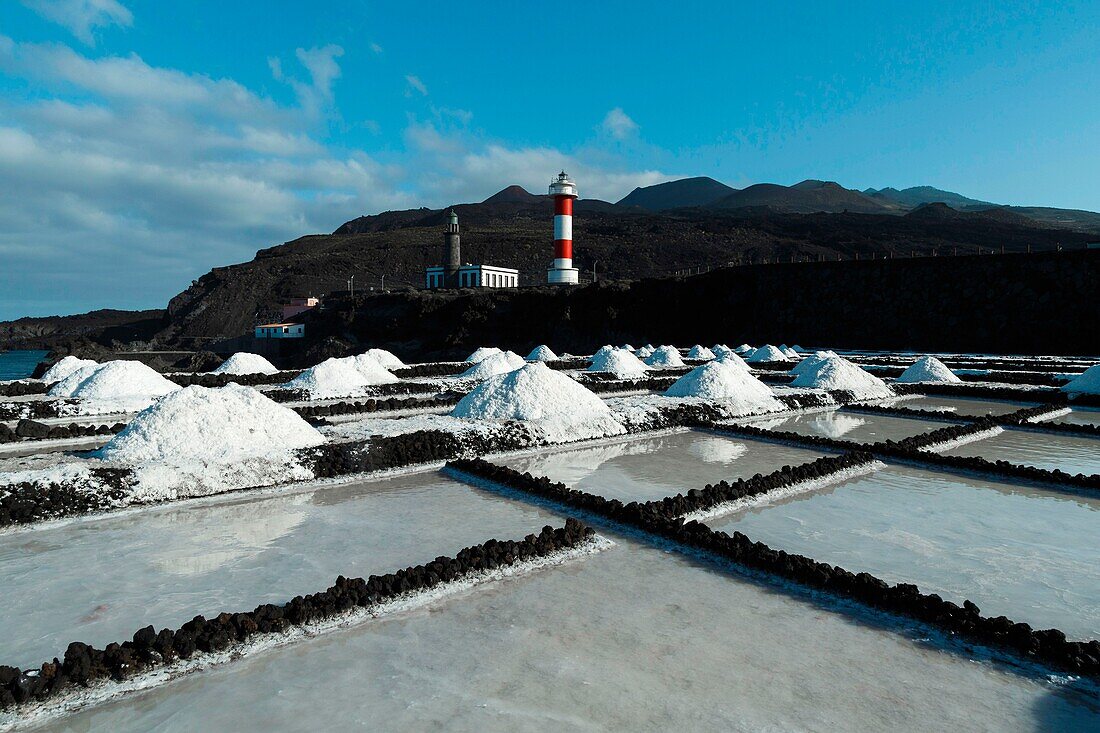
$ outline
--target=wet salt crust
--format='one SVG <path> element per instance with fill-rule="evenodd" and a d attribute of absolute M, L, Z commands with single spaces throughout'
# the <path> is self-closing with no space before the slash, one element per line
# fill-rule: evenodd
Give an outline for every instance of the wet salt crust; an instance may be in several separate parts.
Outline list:
<path fill-rule="evenodd" d="M 378 730 L 543 731 L 547 729 L 668 730 L 983 730 L 994 731 L 1087 730 L 1096 727 L 1096 710 L 1052 685 L 972 661 L 763 586 L 724 573 L 680 555 L 620 541 L 618 546 L 576 563 L 482 587 L 422 610 L 382 619 L 243 660 L 50 724 L 53 731 L 240 730 L 293 731 L 359 725 Z"/>
<path fill-rule="evenodd" d="M 966 599 L 975 602 L 987 617 L 1002 615 L 1037 628 L 1058 628 L 1074 639 L 1100 638 L 1100 549 L 1092 539 L 1095 524 L 1100 518 L 1100 498 L 1079 498 L 1011 484 L 890 464 L 881 470 L 771 504 L 707 522 L 710 526 L 728 533 L 739 531 L 774 548 L 805 555 L 856 572 L 868 572 L 891 583 L 908 582 L 960 604 Z"/>
<path fill-rule="evenodd" d="M 147 510 L 139 513 L 71 523 L 24 534 L 0 535 L 0 585 L 5 591 L 4 633 L 0 635 L 0 663 L 33 666 L 62 653 L 69 642 L 77 639 L 100 646 L 127 638 L 144 625 L 177 627 L 199 613 L 211 616 L 223 611 L 249 610 L 261 603 L 284 603 L 299 594 L 322 590 L 339 575 L 365 577 L 428 561 L 490 538 L 519 539 L 559 520 L 542 509 L 461 484 L 433 471 L 406 476 L 241 500 L 218 500 L 205 505 Z"/>
<path fill-rule="evenodd" d="M 568 486 L 608 498 L 617 498 L 625 502 L 657 500 L 724 480 L 729 481 L 769 473 L 788 465 L 807 463 L 826 454 L 819 451 L 765 442 L 723 437 L 696 431 L 684 431 L 656 437 L 619 439 L 584 448 L 564 449 L 498 461 L 504 465 L 537 476 L 547 476 Z"/>
<path fill-rule="evenodd" d="M 765 429 L 797 433 L 802 435 L 819 436 L 862 443 L 899 440 L 945 427 L 951 423 L 938 421 L 834 410 L 770 417 L 744 419 L 737 422 Z"/>

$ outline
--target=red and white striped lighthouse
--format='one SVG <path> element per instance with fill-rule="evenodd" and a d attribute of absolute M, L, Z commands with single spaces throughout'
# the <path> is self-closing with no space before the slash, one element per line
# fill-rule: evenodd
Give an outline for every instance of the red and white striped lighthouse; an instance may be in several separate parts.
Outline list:
<path fill-rule="evenodd" d="M 577 198 L 577 189 L 575 183 L 563 170 L 550 184 L 549 194 L 554 197 L 555 214 L 554 219 L 554 258 L 552 266 L 548 271 L 548 284 L 577 284 L 579 280 L 578 269 L 572 266 L 572 220 L 573 200 Z"/>

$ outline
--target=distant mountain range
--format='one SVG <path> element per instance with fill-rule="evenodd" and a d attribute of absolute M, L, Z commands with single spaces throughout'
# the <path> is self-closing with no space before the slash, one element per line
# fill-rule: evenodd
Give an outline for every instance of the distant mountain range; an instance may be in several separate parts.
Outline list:
<path fill-rule="evenodd" d="M 636 207 L 653 212 L 692 208 L 713 210 L 766 209 L 783 213 L 857 213 L 903 215 L 928 204 L 942 204 L 962 212 L 1004 212 L 998 218 L 1020 224 L 1031 222 L 1034 226 L 1059 228 L 1100 234 L 1100 213 L 1061 208 L 1008 206 L 971 198 L 929 186 L 920 186 L 903 189 L 890 188 L 857 190 L 845 188 L 836 182 L 809 179 L 790 186 L 764 183 L 736 189 L 708 177 L 693 177 L 635 189 L 615 205 L 626 207 Z"/>

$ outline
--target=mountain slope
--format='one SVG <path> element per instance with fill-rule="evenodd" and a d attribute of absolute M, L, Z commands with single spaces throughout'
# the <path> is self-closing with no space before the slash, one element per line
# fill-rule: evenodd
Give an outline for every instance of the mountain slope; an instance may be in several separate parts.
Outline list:
<path fill-rule="evenodd" d="M 768 207 L 777 211 L 789 213 L 846 212 L 884 214 L 899 213 L 905 209 L 894 202 L 873 199 L 860 192 L 845 188 L 834 182 L 819 181 L 810 179 L 789 187 L 776 184 L 757 184 L 727 195 L 709 204 L 707 208 L 721 210 L 751 207 Z"/>
<path fill-rule="evenodd" d="M 900 190 L 890 187 L 879 189 L 869 188 L 862 192 L 871 198 L 893 202 L 914 208 L 924 204 L 943 203 L 955 209 L 962 209 L 966 207 L 988 207 L 997 205 L 991 203 L 970 198 L 956 193 L 935 188 L 931 186 L 917 186 Z"/>
<path fill-rule="evenodd" d="M 735 191 L 735 189 L 708 177 L 693 177 L 635 189 L 616 204 L 623 206 L 635 206 L 654 212 L 680 208 L 704 206 Z"/>

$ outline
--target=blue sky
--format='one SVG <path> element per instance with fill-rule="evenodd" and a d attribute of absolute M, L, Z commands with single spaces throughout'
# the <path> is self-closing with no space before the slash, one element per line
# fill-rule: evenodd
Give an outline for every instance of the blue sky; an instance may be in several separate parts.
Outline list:
<path fill-rule="evenodd" d="M 563 166 L 576 176 L 583 196 L 617 200 L 634 187 L 689 175 L 708 175 L 735 186 L 822 177 L 850 187 L 933 185 L 999 203 L 1100 209 L 1100 3 L 867 3 L 599 2 L 564 6 L 540 3 L 423 3 L 118 0 L 2 0 L 0 9 L 0 319 L 111 307 L 157 307 L 213 266 L 246 260 L 258 249 L 308 233 L 331 231 L 356 214 L 482 199 L 512 182 L 541 192 L 551 174 Z"/>

